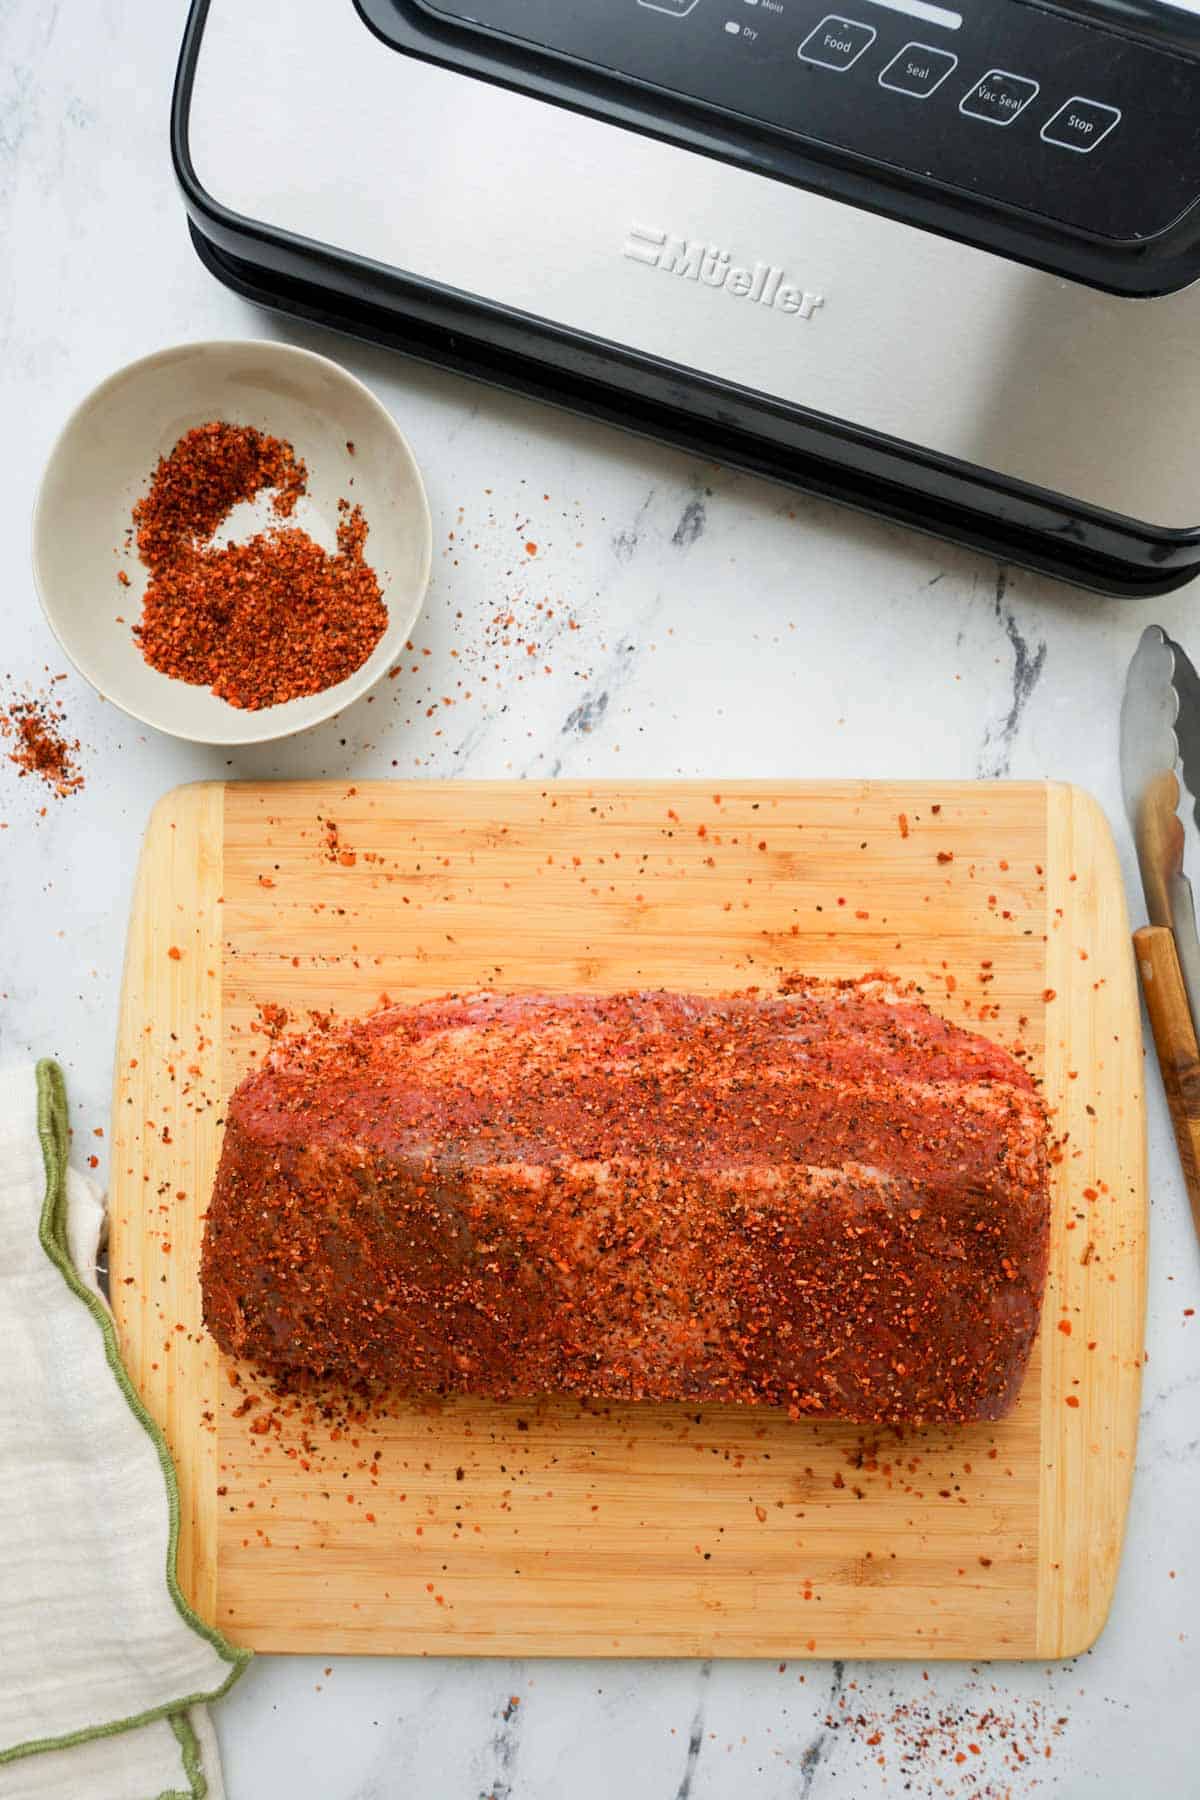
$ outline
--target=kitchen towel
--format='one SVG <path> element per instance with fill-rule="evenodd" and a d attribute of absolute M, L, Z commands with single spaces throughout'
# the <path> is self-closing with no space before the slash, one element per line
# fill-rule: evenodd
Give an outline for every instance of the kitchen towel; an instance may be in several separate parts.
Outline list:
<path fill-rule="evenodd" d="M 95 1268 L 105 1212 L 94 1184 L 68 1165 L 67 1109 L 62 1074 L 54 1063 L 0 1073 L 0 1800 L 223 1800 L 219 1759 L 204 1704 L 226 1691 L 249 1659 L 193 1614 L 178 1588 L 175 1569 L 179 1506 L 174 1469 L 162 1433 L 143 1408 L 121 1364 L 113 1321 L 97 1284 Z"/>

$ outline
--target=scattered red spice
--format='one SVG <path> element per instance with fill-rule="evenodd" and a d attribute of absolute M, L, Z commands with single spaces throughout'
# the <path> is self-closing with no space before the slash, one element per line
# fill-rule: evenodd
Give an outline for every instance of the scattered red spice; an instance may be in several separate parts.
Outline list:
<path fill-rule="evenodd" d="M 1016 1700 L 973 1675 L 954 1702 L 920 1698 L 908 1684 L 877 1702 L 866 1685 L 853 1680 L 838 1683 L 824 1723 L 827 1730 L 848 1731 L 899 1777 L 900 1791 L 941 1796 L 943 1800 L 971 1797 L 983 1800 L 1026 1800 L 1042 1783 L 1035 1766 L 1052 1758 L 1055 1743 L 1061 1739 L 1070 1720 L 1039 1699 Z"/>
<path fill-rule="evenodd" d="M 132 509 L 139 556 L 151 574 L 134 634 L 147 664 L 174 678 L 205 687 L 233 706 L 253 710 L 320 692 L 346 679 L 367 659 L 386 627 L 387 613 L 375 572 L 363 559 L 368 526 L 360 508 L 340 500 L 336 555 L 328 556 L 307 533 L 294 526 L 275 525 L 242 543 L 215 546 L 210 538 L 235 505 L 273 488 L 272 510 L 281 520 L 289 517 L 306 489 L 307 469 L 288 443 L 248 427 L 214 420 L 187 432 L 157 465 L 148 490 Z"/>
<path fill-rule="evenodd" d="M 263 1002 L 258 1006 L 259 1020 L 251 1021 L 251 1030 L 263 1031 L 272 1040 L 278 1039 L 285 1031 L 289 1023 L 290 1015 L 288 1009 L 275 1003 Z"/>
<path fill-rule="evenodd" d="M 0 739 L 14 747 L 6 750 L 8 760 L 18 768 L 21 777 L 34 775 L 41 779 L 57 798 L 62 799 L 84 788 L 84 777 L 78 765 L 79 739 L 70 739 L 64 729 L 65 709 L 60 701 L 48 695 L 12 698 L 0 712 Z"/>
<path fill-rule="evenodd" d="M 331 820 L 324 820 L 324 853 L 327 861 L 349 867 L 355 866 L 358 854 L 349 846 L 342 842 L 338 822 Z"/>

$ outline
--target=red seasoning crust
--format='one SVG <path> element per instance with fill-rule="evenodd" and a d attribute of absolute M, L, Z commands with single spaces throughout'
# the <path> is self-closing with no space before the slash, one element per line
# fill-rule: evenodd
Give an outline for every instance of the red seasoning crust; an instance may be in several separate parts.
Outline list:
<path fill-rule="evenodd" d="M 994 1420 L 1013 1405 L 1037 1328 L 1047 1261 L 1048 1199 L 1045 1113 L 1029 1075 L 1002 1049 L 871 983 L 809 983 L 781 998 L 629 994 L 603 998 L 470 996 L 393 1009 L 280 1049 L 234 1092 L 201 1258 L 205 1321 L 222 1349 L 282 1375 L 304 1370 L 413 1395 L 460 1392 L 505 1399 L 546 1393 L 787 1406 L 793 1414 L 882 1422 Z"/>

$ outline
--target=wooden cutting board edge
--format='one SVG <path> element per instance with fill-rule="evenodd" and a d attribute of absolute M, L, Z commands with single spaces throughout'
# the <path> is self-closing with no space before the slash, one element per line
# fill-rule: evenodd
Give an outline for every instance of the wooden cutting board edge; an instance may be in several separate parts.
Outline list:
<path fill-rule="evenodd" d="M 1071 1181 L 1056 1182 L 1048 1286 L 1042 1326 L 1042 1465 L 1039 1516 L 1037 1645 L 1039 1656 L 1067 1658 L 1091 1647 L 1105 1624 L 1115 1589 L 1134 1470 L 1143 1360 L 1147 1264 L 1148 1189 L 1143 1050 L 1135 967 L 1119 861 L 1108 823 L 1095 799 L 1076 787 L 1055 783 L 1047 789 L 1047 983 L 1049 991 L 1044 1057 L 1045 1092 L 1062 1096 L 1053 1126 L 1068 1158 L 1083 1157 Z M 1067 1056 L 1104 1069 L 1107 1105 L 1088 1114 L 1088 1082 L 1076 1079 Z M 1089 1381 L 1091 1358 L 1102 1355 L 1112 1359 L 1107 1382 Z M 1071 936 L 1059 928 L 1057 908 L 1069 893 L 1075 921 Z M 1113 1013 L 1132 1022 L 1126 1038 L 1110 1031 Z M 1130 1186 L 1129 1194 L 1109 1197 L 1117 1169 Z M 1094 1279 L 1094 1263 L 1108 1269 L 1109 1281 Z M 1105 988 L 1097 987 L 1096 967 L 1103 964 Z"/>
<path fill-rule="evenodd" d="M 173 1283 L 170 1316 L 161 1315 L 156 1289 L 166 1278 L 154 1270 L 146 1223 L 154 1206 L 175 1200 L 170 1170 L 189 1167 L 198 1193 L 171 1207 L 171 1255 L 198 1272 L 204 1215 L 215 1171 L 220 1138 L 207 1117 L 221 1094 L 221 898 L 225 783 L 205 782 L 172 789 L 157 802 L 148 821 L 135 881 L 122 986 L 117 1046 L 114 1080 L 109 1246 L 111 1297 L 124 1360 L 143 1401 L 164 1430 L 175 1463 L 179 1498 L 176 1562 L 179 1587 L 200 1617 L 217 1625 L 217 1417 L 218 1349 L 203 1327 L 199 1281 Z M 163 1117 L 154 1062 L 161 1034 L 174 1029 L 152 1015 L 151 998 L 176 1022 L 195 1021 L 197 1040 L 180 1042 L 179 1078 L 172 1084 L 169 1116 Z M 146 1055 L 133 1050 L 144 1039 Z"/>
<path fill-rule="evenodd" d="M 1147 1209 L 1145 1125 L 1140 1031 L 1123 1041 L 1109 1030 L 1114 1016 L 1139 1017 L 1121 873 L 1107 823 L 1095 800 L 1077 788 L 1053 783 L 1043 787 L 1047 812 L 1046 891 L 1049 989 L 1045 1060 L 1047 1093 L 1065 1096 L 1054 1128 L 1086 1162 L 1078 1181 L 1058 1182 L 1041 1363 L 1042 1431 L 1036 1654 L 1048 1658 L 1076 1655 L 1093 1644 L 1108 1614 L 1118 1569 L 1134 1463 L 1143 1351 Z M 219 1105 L 221 1045 L 221 901 L 225 783 L 205 782 L 172 790 L 157 803 L 147 828 L 135 887 L 122 992 L 118 1050 L 131 1066 L 118 1067 L 114 1086 L 112 1239 L 113 1305 L 131 1376 L 171 1444 L 179 1479 L 178 1574 L 183 1591 L 201 1616 L 219 1623 L 216 1562 L 218 1354 L 202 1326 L 198 1282 L 172 1283 L 172 1315 L 162 1315 L 144 1218 L 157 1203 L 171 1210 L 171 1254 L 195 1269 L 219 1140 L 207 1116 Z M 128 1054 L 139 1038 L 175 1029 L 147 1015 L 148 995 L 177 1022 L 192 1021 L 196 1039 L 182 1041 L 168 1105 L 157 1092 L 150 1059 Z M 1085 1086 L 1068 1078 L 1068 1039 L 1105 1063 L 1107 1092 L 1121 1098 L 1094 1117 L 1087 1116 Z M 171 1204 L 170 1167 L 191 1169 L 196 1205 Z M 1115 1361 L 1107 1382 L 1088 1381 L 1089 1358 L 1103 1353 Z M 1056 909 L 1068 893 L 1077 928 L 1071 936 L 1056 929 Z M 1114 1203 L 1104 1171 L 1120 1167 L 1131 1190 Z M 1101 1195 L 1080 1218 L 1070 1219 L 1084 1189 Z M 1110 1282 L 1082 1273 L 1097 1261 L 1107 1264 Z M 981 785 L 937 783 L 941 796 Z M 1094 985 L 1101 960 L 1108 989 Z M 1093 1458 L 1102 1459 L 1105 1478 L 1097 1480 Z"/>

